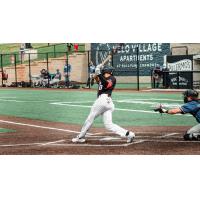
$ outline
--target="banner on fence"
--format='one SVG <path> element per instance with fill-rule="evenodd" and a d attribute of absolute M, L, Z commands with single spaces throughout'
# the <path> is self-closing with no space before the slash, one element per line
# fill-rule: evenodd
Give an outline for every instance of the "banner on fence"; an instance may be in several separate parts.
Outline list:
<path fill-rule="evenodd" d="M 193 66 L 193 55 L 170 55 L 172 56 L 167 56 L 167 65 L 171 73 L 169 74 L 170 78 L 171 86 L 173 88 L 181 88 L 183 89 L 192 88 L 193 80 L 193 72 L 192 74 Z"/>
<path fill-rule="evenodd" d="M 140 75 L 146 76 L 150 76 L 151 70 L 157 66 L 163 66 L 164 61 L 164 57 L 170 53 L 170 43 L 125 43 L 121 50 L 115 55 L 113 56 L 113 60 L 112 64 L 115 69 L 115 75 L 126 76 L 131 76 L 136 75 L 137 63 L 137 56 L 136 49 L 138 46 L 139 52 L 138 58 L 139 62 Z M 91 46 L 91 58 L 92 60 L 96 65 L 102 62 L 116 45 L 115 43 L 92 43 Z"/>

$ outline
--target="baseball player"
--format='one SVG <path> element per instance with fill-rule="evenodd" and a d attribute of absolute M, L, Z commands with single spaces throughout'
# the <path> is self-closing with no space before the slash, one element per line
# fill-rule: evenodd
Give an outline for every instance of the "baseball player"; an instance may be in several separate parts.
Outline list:
<path fill-rule="evenodd" d="M 184 135 L 184 139 L 187 140 L 199 140 L 200 142 L 200 102 L 198 98 L 198 94 L 199 95 L 197 91 L 189 89 L 190 90 L 187 90 L 183 93 L 184 105 L 183 105 L 179 108 L 175 108 L 167 110 L 161 107 L 159 108 L 153 109 L 161 113 L 174 114 L 179 114 L 177 113 L 184 114 L 190 113 L 195 118 L 199 124 L 196 125 L 188 130 Z"/>
<path fill-rule="evenodd" d="M 114 110 L 114 105 L 111 97 L 113 89 L 115 88 L 116 83 L 116 79 L 113 75 L 113 67 L 106 67 L 102 68 L 102 64 L 101 64 L 96 67 L 95 72 L 96 76 L 98 80 L 98 89 L 97 98 L 92 107 L 90 113 L 83 126 L 79 135 L 71 140 L 73 141 L 71 142 L 78 143 L 83 143 L 86 141 L 85 136 L 87 132 L 91 127 L 94 121 L 98 116 L 102 115 L 105 128 L 108 130 L 121 136 L 127 138 L 127 143 L 131 143 L 136 135 L 132 132 L 127 130 L 117 125 L 112 122 L 112 113 Z"/>
<path fill-rule="evenodd" d="M 87 87 L 90 87 L 90 85 L 93 86 L 94 84 L 95 69 L 95 67 L 92 61 L 91 61 L 89 65 L 89 76 L 87 82 Z"/>
<path fill-rule="evenodd" d="M 95 71 L 96 66 L 94 65 L 92 61 L 89 63 L 88 70 L 89 68 L 89 75 L 87 80 L 86 87 L 82 86 L 84 87 L 81 87 L 86 89 L 91 88 L 89 87 L 94 85 Z"/>

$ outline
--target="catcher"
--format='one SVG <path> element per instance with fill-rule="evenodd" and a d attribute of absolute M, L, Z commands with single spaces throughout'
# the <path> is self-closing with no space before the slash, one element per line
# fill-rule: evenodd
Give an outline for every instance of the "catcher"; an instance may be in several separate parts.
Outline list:
<path fill-rule="evenodd" d="M 184 105 L 183 105 L 179 108 L 175 108 L 167 110 L 161 107 L 154 109 L 154 111 L 162 113 L 172 114 L 176 114 L 180 113 L 181 114 L 185 114 L 189 113 L 194 116 L 197 121 L 199 124 L 194 126 L 187 131 L 184 135 L 184 140 L 191 140 L 200 141 L 200 102 L 198 98 L 199 93 L 195 90 L 188 89 L 190 90 L 187 90 L 183 93 Z"/>

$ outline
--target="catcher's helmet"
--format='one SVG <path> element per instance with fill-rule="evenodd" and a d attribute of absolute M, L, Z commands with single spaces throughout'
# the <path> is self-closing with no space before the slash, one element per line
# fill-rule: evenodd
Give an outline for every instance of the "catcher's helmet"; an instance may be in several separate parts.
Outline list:
<path fill-rule="evenodd" d="M 184 101 L 186 104 L 188 101 L 188 99 L 186 98 L 190 97 L 193 99 L 191 100 L 196 100 L 197 99 L 199 94 L 196 90 L 189 89 L 187 90 L 183 93 Z"/>
<path fill-rule="evenodd" d="M 112 75 L 114 71 L 114 68 L 111 66 L 105 66 L 102 70 L 102 74 L 108 73 Z"/>

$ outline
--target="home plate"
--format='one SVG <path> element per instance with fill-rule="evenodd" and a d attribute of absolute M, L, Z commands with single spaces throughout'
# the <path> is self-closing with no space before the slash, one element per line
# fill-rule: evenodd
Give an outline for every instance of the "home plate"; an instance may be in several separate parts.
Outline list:
<path fill-rule="evenodd" d="M 121 140 L 121 138 L 111 137 L 106 137 L 99 140 L 102 141 L 108 141 L 117 140 Z"/>

